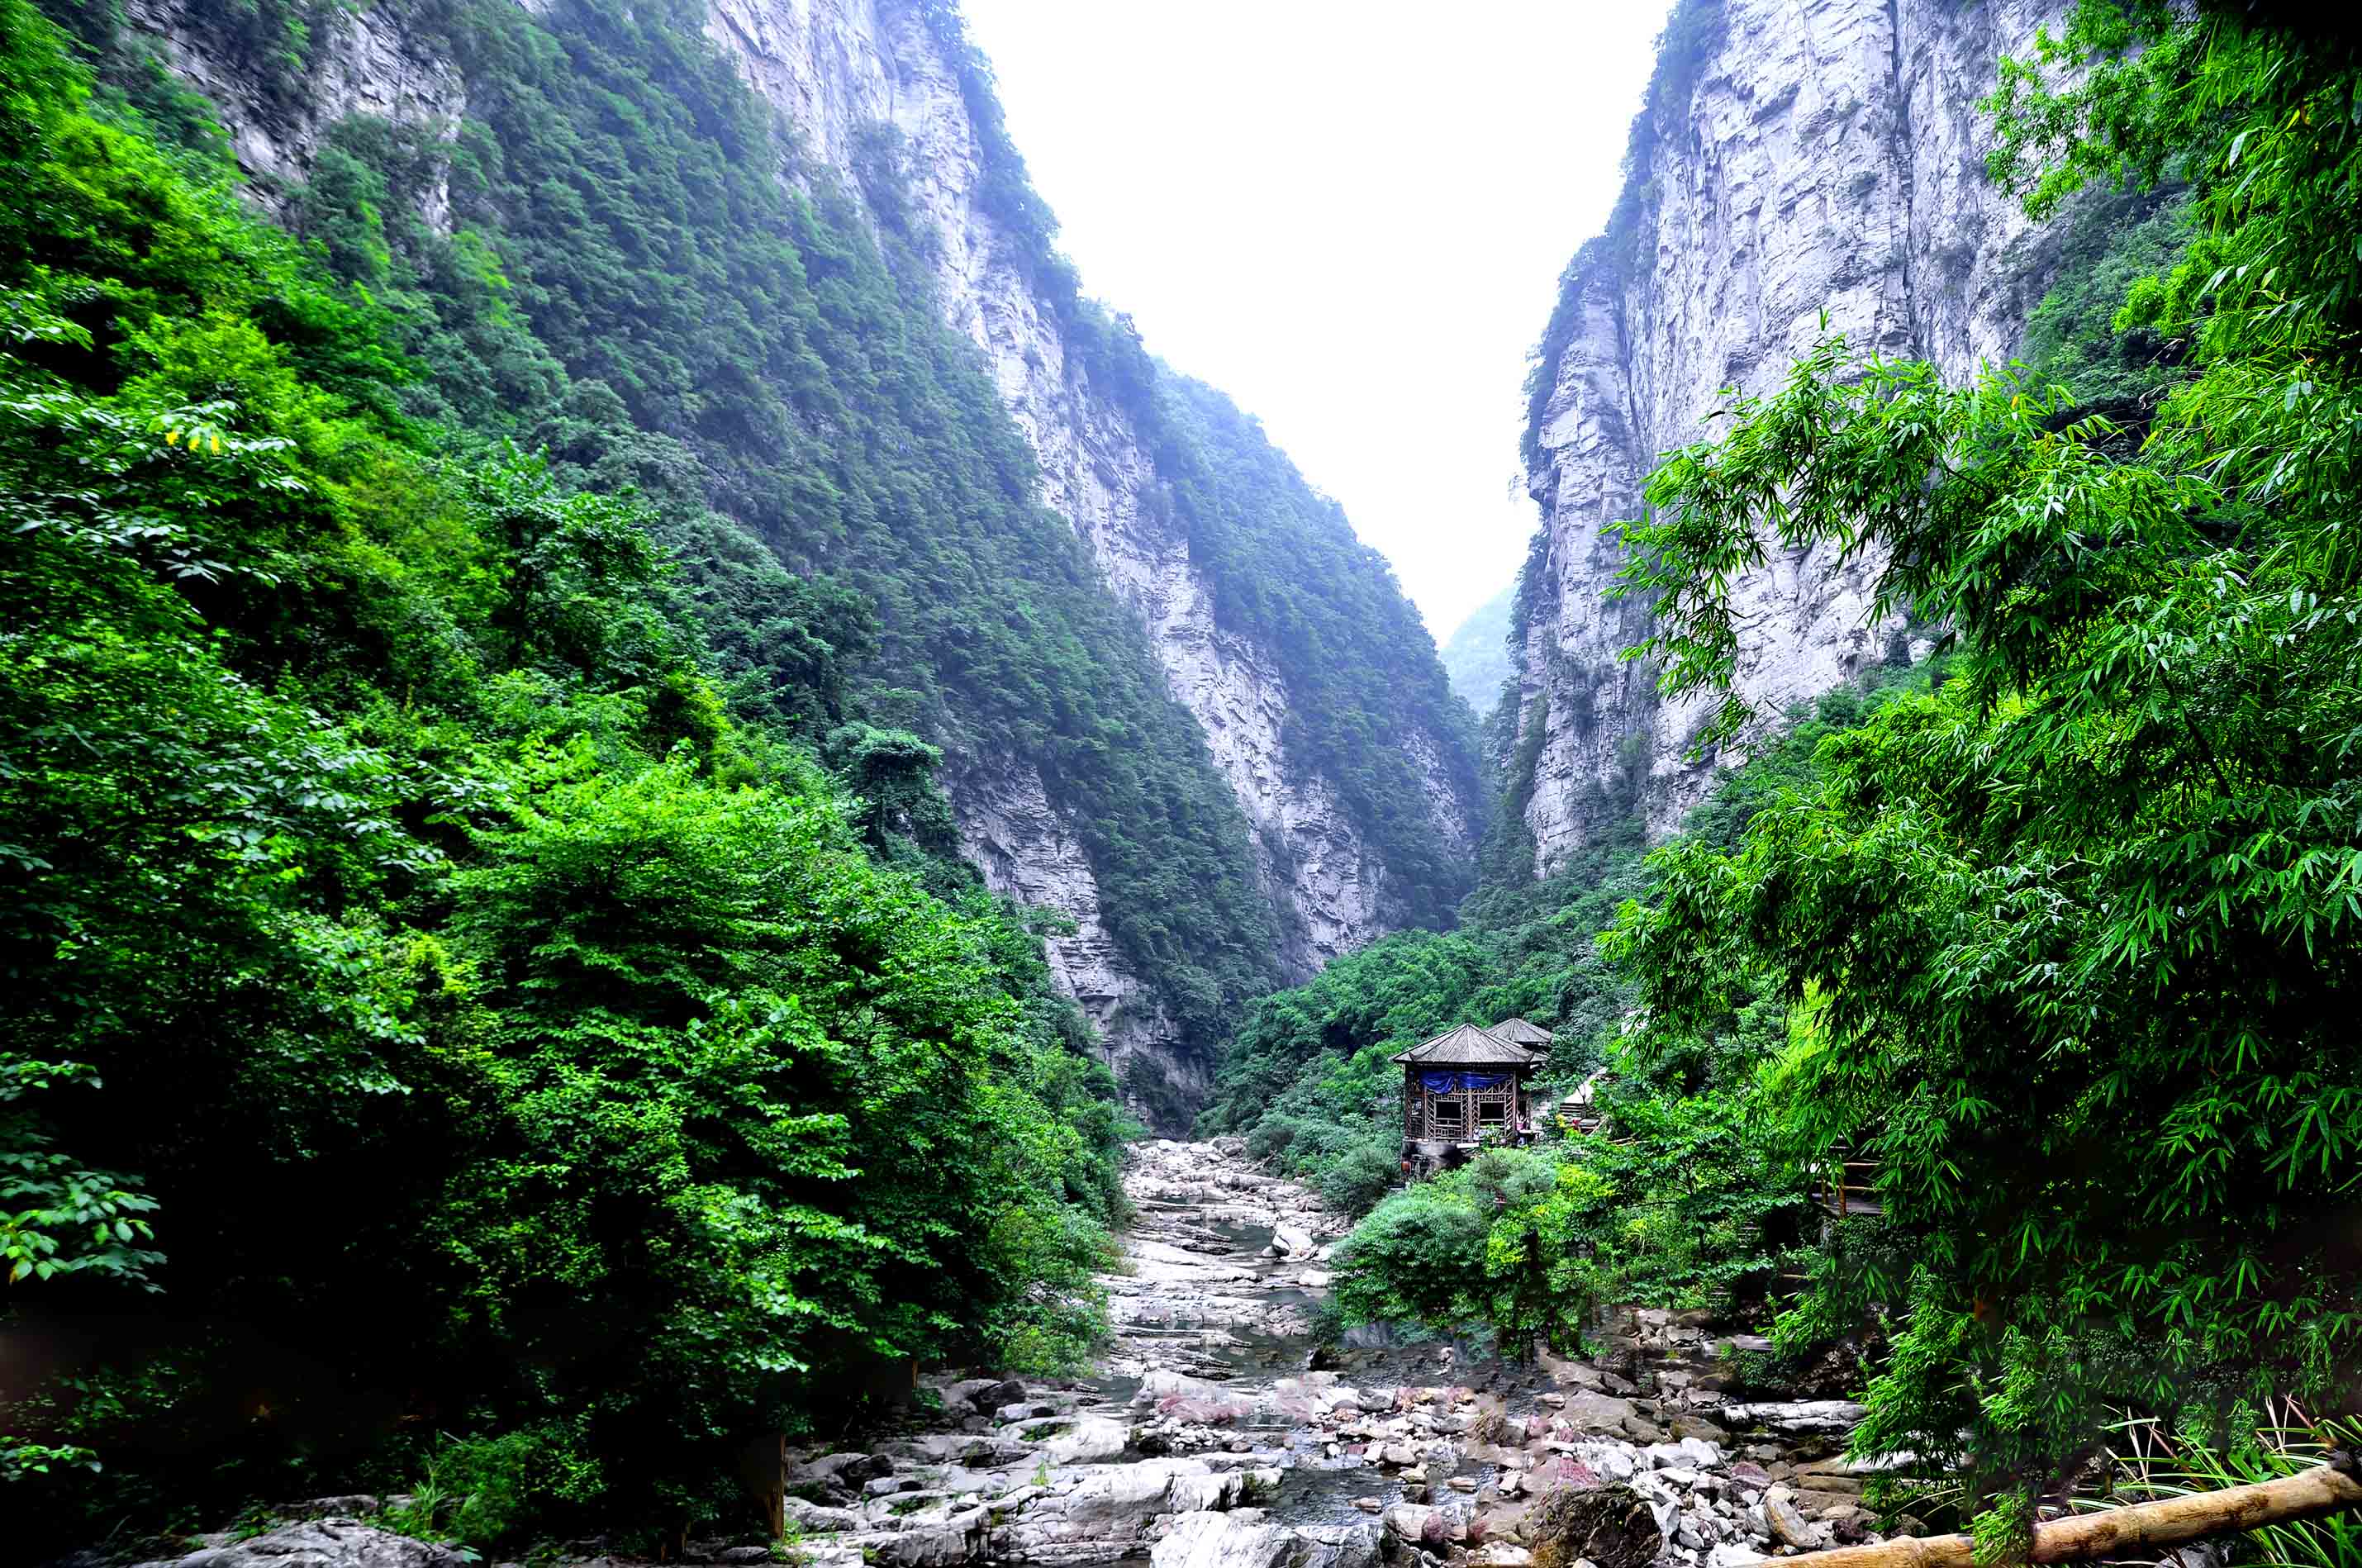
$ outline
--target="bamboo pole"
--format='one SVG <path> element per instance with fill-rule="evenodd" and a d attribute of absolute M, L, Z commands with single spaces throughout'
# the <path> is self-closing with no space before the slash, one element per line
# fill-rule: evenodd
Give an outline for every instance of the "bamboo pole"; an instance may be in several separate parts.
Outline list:
<path fill-rule="evenodd" d="M 2208 1538 L 2315 1518 L 2362 1507 L 2362 1465 L 2355 1455 L 2340 1453 L 2326 1463 L 2275 1480 L 2091 1512 L 2037 1524 L 2028 1562 L 2038 1563 L 2080 1562 L 2136 1554 L 2155 1554 Z M 1974 1568 L 1971 1537 L 1959 1534 L 1937 1537 L 1903 1538 L 1779 1559 L 1779 1568 Z"/>

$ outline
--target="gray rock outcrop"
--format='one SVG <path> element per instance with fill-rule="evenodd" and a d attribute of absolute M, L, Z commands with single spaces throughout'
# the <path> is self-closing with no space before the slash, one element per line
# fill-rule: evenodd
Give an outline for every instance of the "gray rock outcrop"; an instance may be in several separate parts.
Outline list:
<path fill-rule="evenodd" d="M 1767 392 L 1827 331 L 1844 334 L 1855 348 L 1931 360 L 1956 381 L 2010 358 L 2049 277 L 2051 247 L 1984 173 L 1989 131 L 1974 105 L 1992 90 L 2001 56 L 2027 50 L 2037 26 L 2064 8 L 2047 0 L 1683 0 L 1659 66 L 1659 105 L 1637 137 L 1630 187 L 1611 229 L 1575 259 L 1546 354 L 1526 479 L 1543 517 L 1525 600 L 1517 758 L 1531 768 L 1524 813 L 1540 874 L 1562 866 L 1610 820 L 1639 810 L 1654 833 L 1669 830 L 1711 788 L 1716 763 L 1684 758 L 1712 705 L 1708 700 L 1661 701 L 1650 668 L 1617 657 L 1646 633 L 1646 606 L 1606 598 L 1624 560 L 1615 526 L 1640 513 L 1643 483 L 1661 453 L 1709 436 L 1723 389 Z M 1880 559 L 1779 553 L 1738 581 L 1738 691 L 1771 718 L 1884 660 L 1924 654 L 1926 631 L 1866 614 Z"/>
<path fill-rule="evenodd" d="M 330 1518 L 288 1525 L 240 1541 L 201 1549 L 180 1558 L 144 1564 L 140 1568 L 466 1568 L 471 1557 L 455 1549 L 417 1540 L 351 1519 Z"/>
<path fill-rule="evenodd" d="M 1182 1515 L 1150 1552 L 1151 1568 L 1370 1568 L 1378 1556 L 1377 1533 L 1367 1526 L 1292 1526 L 1266 1523 L 1256 1510 Z"/>

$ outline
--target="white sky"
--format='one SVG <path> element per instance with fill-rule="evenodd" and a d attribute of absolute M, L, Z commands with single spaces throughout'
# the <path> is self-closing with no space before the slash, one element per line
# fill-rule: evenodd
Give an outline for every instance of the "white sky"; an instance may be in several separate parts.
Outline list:
<path fill-rule="evenodd" d="M 1458 6 L 1344 0 L 964 0 L 972 35 L 993 60 L 1010 127 L 1091 294 L 1132 314 L 1153 351 L 1232 395 L 1318 486 L 1341 501 L 1362 538 L 1385 552 L 1439 641 L 1512 578 L 1538 516 L 1516 479 L 1526 353 L 1545 326 L 1560 269 L 1606 217 L 1667 0 L 1462 0 Z"/>

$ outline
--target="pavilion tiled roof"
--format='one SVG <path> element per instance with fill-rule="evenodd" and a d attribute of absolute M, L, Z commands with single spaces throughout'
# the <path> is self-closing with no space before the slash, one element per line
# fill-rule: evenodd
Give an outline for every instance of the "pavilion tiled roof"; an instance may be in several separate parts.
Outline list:
<path fill-rule="evenodd" d="M 1485 1032 L 1495 1038 L 1535 1051 L 1546 1050 L 1552 1043 L 1553 1034 L 1521 1017 L 1514 1017 L 1489 1026 Z"/>
<path fill-rule="evenodd" d="M 1499 1038 L 1473 1025 L 1462 1024 L 1391 1058 L 1400 1065 L 1446 1066 L 1527 1066 L 1534 1062 L 1533 1055 L 1522 1046 Z"/>

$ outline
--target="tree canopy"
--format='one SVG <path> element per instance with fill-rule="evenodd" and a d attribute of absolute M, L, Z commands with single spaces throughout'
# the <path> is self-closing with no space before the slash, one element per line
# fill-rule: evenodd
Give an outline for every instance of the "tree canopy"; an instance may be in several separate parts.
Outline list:
<path fill-rule="evenodd" d="M 250 1499 L 445 1477 L 465 1513 L 420 1521 L 483 1542 L 599 1521 L 649 1533 L 728 1514 L 742 1441 L 841 1422 L 885 1365 L 958 1356 L 1047 1370 L 1072 1364 L 1098 1333 L 1105 1224 L 1120 1216 L 1113 1086 L 1050 982 L 1037 935 L 965 869 L 875 822 L 894 795 L 847 796 L 815 738 L 865 628 L 825 583 L 782 602 L 802 619 L 759 700 L 737 702 L 649 506 L 447 425 L 399 313 L 249 213 L 206 138 L 172 148 L 135 92 L 101 91 L 25 0 L 0 1 L 0 1274 L 13 1354 L 0 1439 L 19 1550 L 65 1549 L 130 1513 L 152 1527 L 214 1522 Z M 928 750 L 869 732 L 847 753 L 927 796 Z"/>

